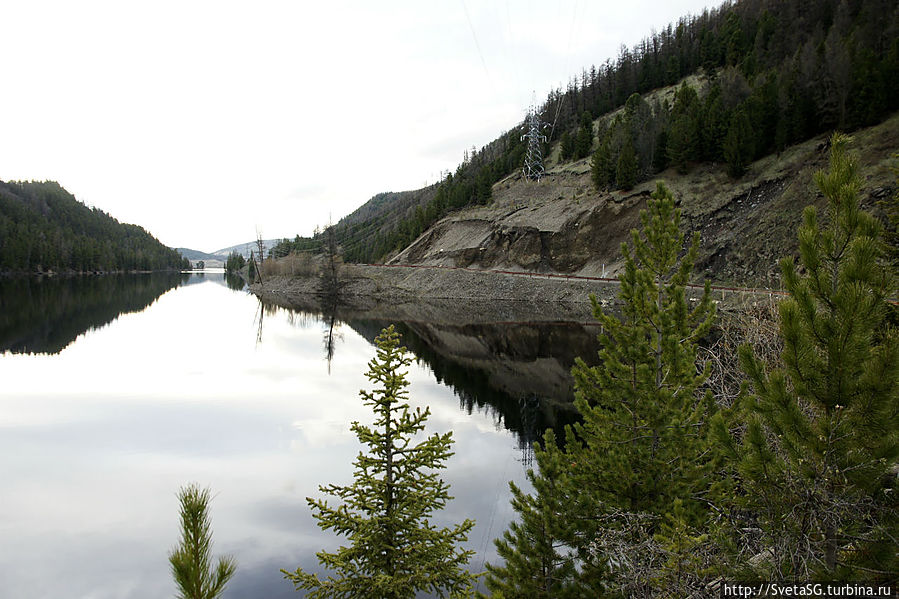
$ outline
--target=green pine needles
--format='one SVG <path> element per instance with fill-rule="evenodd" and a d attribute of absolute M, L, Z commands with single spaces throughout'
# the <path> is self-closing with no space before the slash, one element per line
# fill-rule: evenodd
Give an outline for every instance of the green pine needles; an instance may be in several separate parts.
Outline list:
<path fill-rule="evenodd" d="M 856 160 L 846 151 L 850 138 L 836 133 L 831 140 L 830 170 L 817 173 L 814 179 L 829 204 L 826 225 L 820 224 L 814 207 L 807 207 L 799 233 L 801 272 L 789 257 L 781 262 L 785 285 L 791 296 L 780 304 L 780 330 L 784 341 L 783 368 L 768 369 L 744 346 L 739 357 L 756 393 L 745 398 L 748 427 L 741 447 L 735 448 L 739 477 L 745 482 L 746 506 L 758 514 L 765 559 L 755 561 L 752 569 L 761 577 L 801 580 L 811 577 L 894 580 L 899 570 L 899 530 L 895 464 L 899 453 L 899 347 L 895 330 L 887 324 L 888 303 L 895 290 L 890 271 L 885 265 L 879 222 L 859 208 L 860 179 Z"/>
<path fill-rule="evenodd" d="M 514 482 L 509 483 L 512 494 L 511 505 L 520 518 L 518 522 L 513 521 L 500 539 L 495 540 L 498 554 L 504 561 L 503 565 L 487 564 L 486 584 L 494 597 L 532 599 L 575 599 L 582 596 L 594 594 L 589 587 L 580 584 L 575 559 L 566 541 L 575 533 L 575 522 L 565 518 L 569 497 L 566 474 L 566 456 L 557 448 L 553 431 L 549 428 L 544 435 L 544 449 L 535 447 L 536 458 L 540 468 L 538 473 L 529 468 L 527 475 L 534 488 L 533 494 L 525 494 Z"/>
<path fill-rule="evenodd" d="M 630 596 L 643 595 L 661 587 L 677 595 L 693 591 L 682 572 L 687 542 L 671 536 L 672 531 L 685 531 L 704 525 L 707 512 L 708 463 L 707 428 L 715 407 L 710 393 L 699 391 L 708 374 L 696 368 L 697 343 L 710 330 L 715 314 L 708 286 L 692 307 L 685 294 L 700 242 L 696 233 L 684 254 L 684 235 L 680 229 L 680 213 L 669 190 L 660 182 L 641 215 L 642 231 L 632 231 L 632 248 L 622 245 L 626 268 L 620 277 L 620 316 L 605 311 L 593 297 L 594 315 L 602 325 L 600 363 L 592 368 L 579 359 L 574 367 L 576 405 L 584 420 L 568 431 L 566 449 L 570 457 L 572 489 L 577 499 L 573 516 L 579 522 L 580 534 L 571 540 L 585 564 L 581 571 L 602 579 L 608 591 Z M 676 521 L 675 529 L 662 527 Z M 670 563 L 675 571 L 667 572 Z"/>
<path fill-rule="evenodd" d="M 359 454 L 355 461 L 354 482 L 347 486 L 328 485 L 320 487 L 321 491 L 340 500 L 341 505 L 333 506 L 326 501 L 306 498 L 320 527 L 348 538 L 350 543 L 335 552 L 322 551 L 317 554 L 320 564 L 335 572 L 324 580 L 299 568 L 294 572 L 282 571 L 298 590 L 306 590 L 311 598 L 344 597 L 382 599 L 414 598 L 420 590 L 442 597 L 468 596 L 475 577 L 465 569 L 474 551 L 459 549 L 456 545 L 465 541 L 475 522 L 467 520 L 451 528 L 438 528 L 430 522 L 431 513 L 444 507 L 449 498 L 448 485 L 437 476 L 451 454 L 452 433 L 434 434 L 417 443 L 413 438 L 424 429 L 431 410 L 409 409 L 405 369 L 411 362 L 392 325 L 376 338 L 377 354 L 370 362 L 367 377 L 375 387 L 372 392 L 360 391 L 363 402 L 374 410 L 376 418 L 372 428 L 354 421 L 351 428 L 368 450 Z"/>
<path fill-rule="evenodd" d="M 632 233 L 632 247 L 622 246 L 626 267 L 620 278 L 620 315 L 606 312 L 593 296 L 594 314 L 603 327 L 599 365 L 592 367 L 578 359 L 574 368 L 576 406 L 584 421 L 567 429 L 565 449 L 559 448 L 550 433 L 536 455 L 540 473 L 528 473 L 537 492 L 528 498 L 513 488 L 513 506 L 522 518 L 496 544 L 507 565 L 489 568 L 488 587 L 506 597 L 649 596 L 664 588 L 671 596 L 688 596 L 702 584 L 700 545 L 707 544 L 707 538 L 696 531 L 706 525 L 709 461 L 707 428 L 715 406 L 710 394 L 700 391 L 707 374 L 696 367 L 697 342 L 709 331 L 715 314 L 708 287 L 691 308 L 685 292 L 698 249 L 698 234 L 684 254 L 684 237 L 672 194 L 660 183 L 641 216 L 643 228 Z"/>
<path fill-rule="evenodd" d="M 212 567 L 211 547 L 212 543 L 211 525 L 208 510 L 210 492 L 208 488 L 202 490 L 197 484 L 190 484 L 179 491 L 181 526 L 181 536 L 179 544 L 168 556 L 173 576 L 179 591 L 178 599 L 215 599 L 221 596 L 227 583 L 236 572 L 236 561 L 230 557 L 220 557 L 216 567 Z"/>

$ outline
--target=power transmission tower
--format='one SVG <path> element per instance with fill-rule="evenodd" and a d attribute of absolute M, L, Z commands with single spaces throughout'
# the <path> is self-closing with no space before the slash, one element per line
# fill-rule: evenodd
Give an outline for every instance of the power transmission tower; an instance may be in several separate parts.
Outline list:
<path fill-rule="evenodd" d="M 521 136 L 521 141 L 527 138 L 528 144 L 523 173 L 526 178 L 538 182 L 545 173 L 543 164 L 542 145 L 547 139 L 546 135 L 542 134 L 539 130 L 547 125 L 541 122 L 535 107 L 533 105 L 529 112 L 526 123 L 527 133 Z"/>

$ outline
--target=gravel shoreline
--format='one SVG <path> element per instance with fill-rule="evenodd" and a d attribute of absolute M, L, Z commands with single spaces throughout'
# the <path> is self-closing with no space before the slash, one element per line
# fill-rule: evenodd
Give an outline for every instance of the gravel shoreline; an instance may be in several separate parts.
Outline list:
<path fill-rule="evenodd" d="M 615 302 L 618 286 L 615 282 L 559 279 L 435 267 L 407 268 L 364 265 L 344 265 L 340 306 L 355 312 L 369 312 L 375 315 L 396 312 L 415 320 L 447 319 L 468 322 L 482 321 L 547 320 L 592 320 L 592 311 L 589 295 L 594 294 L 604 305 Z M 263 284 L 251 285 L 251 291 L 265 301 L 289 308 L 306 309 L 320 309 L 323 301 L 318 276 L 281 276 L 267 277 Z"/>
<path fill-rule="evenodd" d="M 518 274 L 427 266 L 413 268 L 369 265 L 343 265 L 340 305 L 328 307 L 336 312 L 382 318 L 422 321 L 442 321 L 459 323 L 549 321 L 592 322 L 593 318 L 590 294 L 595 295 L 601 304 L 613 310 L 618 302 L 619 282 L 535 276 L 531 273 Z M 252 292 L 266 302 L 287 308 L 322 312 L 325 305 L 318 276 L 301 276 L 279 275 L 266 278 L 263 284 L 255 284 L 250 287 Z M 715 290 L 712 296 L 720 311 L 739 311 L 750 305 L 778 300 L 765 293 L 725 292 Z M 692 300 L 698 299 L 703 291 L 698 288 L 689 288 L 686 295 Z"/>

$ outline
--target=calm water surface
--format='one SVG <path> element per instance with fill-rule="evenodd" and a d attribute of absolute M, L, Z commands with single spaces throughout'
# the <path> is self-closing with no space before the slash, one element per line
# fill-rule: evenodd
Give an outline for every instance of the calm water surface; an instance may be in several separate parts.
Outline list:
<path fill-rule="evenodd" d="M 191 480 L 213 488 L 214 554 L 232 553 L 239 565 L 225 598 L 298 597 L 278 569 L 317 569 L 315 551 L 338 546 L 339 539 L 317 528 L 304 499 L 324 483 L 344 484 L 352 480 L 351 462 L 361 448 L 348 427 L 353 420 L 370 422 L 373 416 L 358 398 L 374 348 L 369 341 L 385 323 L 374 321 L 335 321 L 330 352 L 326 344 L 331 318 L 263 307 L 255 297 L 227 286 L 221 274 L 168 276 L 101 277 L 56 281 L 0 281 L 0 591 L 0 598 L 154 598 L 175 596 L 166 555 L 178 539 L 177 489 Z M 509 332 L 508 328 L 443 329 L 408 323 L 400 326 L 418 357 L 409 370 L 411 404 L 431 407 L 428 432 L 454 431 L 455 451 L 444 474 L 455 498 L 437 518 L 446 525 L 470 517 L 478 520 L 468 545 L 477 551 L 473 569 L 496 557 L 491 540 L 502 533 L 513 514 L 509 505 L 508 480 L 524 486 L 528 443 L 555 415 L 547 415 L 543 395 L 565 386 L 563 371 L 544 354 L 557 348 L 559 332 Z M 490 354 L 505 354 L 506 363 L 478 368 Z M 521 364 L 538 365 L 533 384 L 521 375 Z M 515 357 L 516 345 L 539 354 Z"/>

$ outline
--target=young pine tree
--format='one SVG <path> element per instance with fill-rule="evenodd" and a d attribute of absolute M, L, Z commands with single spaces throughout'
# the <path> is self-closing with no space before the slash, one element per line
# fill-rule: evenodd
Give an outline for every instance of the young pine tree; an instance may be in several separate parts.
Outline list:
<path fill-rule="evenodd" d="M 487 564 L 486 587 L 497 597 L 508 599 L 561 599 L 595 595 L 595 590 L 580 584 L 575 557 L 563 540 L 575 534 L 568 528 L 572 522 L 566 518 L 569 490 L 567 484 L 567 464 L 565 454 L 557 448 L 554 432 L 550 429 L 544 434 L 544 446 L 534 448 L 539 471 L 528 470 L 528 477 L 534 487 L 534 494 L 527 495 L 511 481 L 512 507 L 519 516 L 519 521 L 511 523 L 509 529 L 495 542 L 499 556 L 505 561 L 502 566 Z"/>
<path fill-rule="evenodd" d="M 591 176 L 596 189 L 600 191 L 605 190 L 614 180 L 616 170 L 608 137 L 605 137 L 593 155 L 591 162 Z"/>
<path fill-rule="evenodd" d="M 212 535 L 208 507 L 210 496 L 210 489 L 201 489 L 194 483 L 181 489 L 178 494 L 180 506 L 181 530 L 180 544 L 168 554 L 172 573 L 179 591 L 178 599 L 215 599 L 221 595 L 227 583 L 236 571 L 236 561 L 230 557 L 221 557 L 213 570 L 211 562 Z"/>
<path fill-rule="evenodd" d="M 566 449 L 570 460 L 574 519 L 579 523 L 580 537 L 571 540 L 584 560 L 583 572 L 594 571 L 607 579 L 610 591 L 632 596 L 653 593 L 656 586 L 678 594 L 702 583 L 697 572 L 690 577 L 683 572 L 684 556 L 676 553 L 695 550 L 686 540 L 673 537 L 673 532 L 687 532 L 705 525 L 708 451 L 706 430 L 715 405 L 709 393 L 699 392 L 707 374 L 696 370 L 697 341 L 710 330 L 715 312 L 708 289 L 691 309 L 685 292 L 698 250 L 699 238 L 696 233 L 685 255 L 681 256 L 684 239 L 672 194 L 660 183 L 642 216 L 642 233 L 633 230 L 633 250 L 622 245 L 626 266 L 620 278 L 621 317 L 605 312 L 593 297 L 594 314 L 602 325 L 600 364 L 590 367 L 579 359 L 573 369 L 577 407 L 584 421 L 568 431 Z M 662 522 L 675 522 L 674 529 L 662 529 Z M 669 584 L 674 578 L 681 588 L 672 590 Z M 608 564 L 608 572 L 601 572 L 600 564 Z M 671 564 L 677 571 L 668 573 L 666 564 Z"/>
<path fill-rule="evenodd" d="M 341 500 L 343 504 L 334 507 L 322 500 L 307 499 L 321 528 L 330 529 L 349 538 L 349 544 L 333 552 L 318 552 L 319 562 L 336 573 L 323 580 L 299 568 L 294 572 L 282 572 L 311 598 L 347 597 L 379 599 L 413 598 L 421 590 L 443 597 L 470 594 L 473 577 L 465 568 L 473 552 L 458 549 L 457 544 L 466 540 L 474 522 L 467 520 L 451 528 L 438 528 L 430 524 L 431 513 L 442 508 L 450 498 L 447 484 L 438 478 L 438 471 L 451 455 L 451 432 L 433 435 L 415 444 L 413 437 L 424 429 L 430 410 L 411 410 L 407 402 L 407 381 L 403 370 L 411 361 L 399 343 L 399 336 L 391 325 L 376 338 L 377 354 L 370 362 L 367 377 L 376 386 L 372 392 L 360 391 L 363 402 L 373 408 L 376 416 L 373 428 L 354 422 L 351 427 L 368 451 L 360 454 L 355 461 L 354 482 L 347 486 L 321 486 L 320 490 Z"/>
<path fill-rule="evenodd" d="M 620 151 L 617 163 L 615 179 L 616 185 L 623 190 L 629 190 L 636 184 L 638 176 L 638 165 L 632 142 L 629 135 Z"/>
<path fill-rule="evenodd" d="M 745 111 L 741 106 L 733 114 L 723 144 L 723 154 L 727 164 L 728 173 L 731 177 L 738 178 L 745 174 L 752 159 L 754 148 L 754 141 L 752 127 Z"/>
<path fill-rule="evenodd" d="M 574 148 L 574 158 L 581 159 L 589 156 L 593 145 L 594 133 L 592 116 L 589 111 L 585 111 L 581 114 L 579 125 L 575 139 Z"/>
<path fill-rule="evenodd" d="M 899 576 L 896 466 L 899 455 L 899 349 L 896 332 L 886 325 L 887 301 L 895 293 L 890 271 L 883 265 L 879 223 L 859 207 L 860 180 L 856 160 L 846 152 L 849 138 L 835 133 L 831 141 L 830 169 L 814 177 L 828 204 L 827 226 L 820 225 L 814 207 L 806 208 L 799 232 L 801 274 L 790 257 L 781 262 L 785 285 L 791 296 L 780 303 L 780 328 L 784 343 L 783 368 L 768 370 L 746 346 L 740 349 L 741 362 L 756 394 L 747 397 L 748 423 L 740 454 L 739 474 L 744 482 L 748 506 L 757 514 L 766 559 L 756 568 L 758 576 L 807 581 L 810 577 L 894 580 Z"/>
<path fill-rule="evenodd" d="M 579 359 L 574 368 L 576 406 L 584 421 L 567 430 L 564 451 L 547 435 L 544 449 L 536 453 L 540 473 L 530 473 L 536 494 L 525 498 L 516 492 L 513 505 L 521 517 L 497 544 L 506 566 L 489 568 L 488 586 L 506 597 L 597 596 L 648 596 L 663 589 L 672 596 L 688 596 L 705 582 L 702 577 L 703 553 L 698 549 L 708 541 L 699 531 L 706 524 L 707 457 L 706 430 L 713 403 L 710 394 L 698 391 L 706 376 L 696 368 L 696 343 L 709 329 L 715 314 L 708 288 L 691 310 L 684 291 L 698 250 L 697 235 L 682 258 L 684 237 L 672 194 L 660 183 L 642 216 L 643 232 L 633 231 L 633 252 L 625 243 L 622 247 L 627 266 L 620 278 L 621 317 L 605 312 L 593 296 L 594 315 L 602 325 L 600 363 L 592 368 Z"/>

